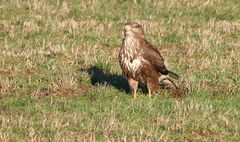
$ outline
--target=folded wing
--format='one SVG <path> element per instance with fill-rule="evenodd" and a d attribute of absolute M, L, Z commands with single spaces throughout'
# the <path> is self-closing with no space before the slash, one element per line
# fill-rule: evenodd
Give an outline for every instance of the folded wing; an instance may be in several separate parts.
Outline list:
<path fill-rule="evenodd" d="M 164 63 L 164 59 L 163 58 L 158 50 L 148 43 L 147 44 L 143 49 L 143 58 L 149 62 L 150 63 L 151 63 L 154 68 L 159 72 L 164 75 L 167 75 L 169 72 L 166 67 Z"/>

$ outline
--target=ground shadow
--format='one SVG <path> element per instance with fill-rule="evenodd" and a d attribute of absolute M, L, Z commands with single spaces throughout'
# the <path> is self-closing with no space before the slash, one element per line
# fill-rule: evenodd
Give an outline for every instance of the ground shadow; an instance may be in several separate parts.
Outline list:
<path fill-rule="evenodd" d="M 126 93 L 130 94 L 130 89 L 127 80 L 121 75 L 113 74 L 100 68 L 96 66 L 92 66 L 92 67 L 85 69 L 81 69 L 82 71 L 86 71 L 89 75 L 91 80 L 91 84 L 94 85 L 108 85 L 112 86 L 121 91 Z M 139 91 L 145 94 L 146 93 L 148 92 L 146 86 L 140 84 L 138 87 L 138 91 Z M 167 87 L 162 84 L 161 84 L 159 89 L 162 91 L 166 90 L 170 90 L 171 89 Z M 172 94 L 180 94 L 175 92 L 175 93 Z M 172 95 L 175 96 L 180 96 L 178 95 Z"/>
<path fill-rule="evenodd" d="M 91 84 L 94 85 L 102 84 L 105 85 L 110 85 L 121 91 L 126 92 L 124 93 L 129 93 L 130 91 L 130 89 L 127 80 L 121 75 L 112 74 L 97 67 L 98 66 L 94 66 L 86 69 L 81 69 L 88 72 L 87 73 L 89 74 L 91 80 Z"/>

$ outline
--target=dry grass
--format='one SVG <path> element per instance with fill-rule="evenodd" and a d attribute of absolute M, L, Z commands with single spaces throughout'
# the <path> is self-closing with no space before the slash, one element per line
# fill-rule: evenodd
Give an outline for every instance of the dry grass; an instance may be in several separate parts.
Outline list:
<path fill-rule="evenodd" d="M 72 0 L 66 1 L 12 0 L 8 1 L 4 0 L 0 2 L 0 117 L 0 141 L 139 141 L 236 141 L 240 140 L 239 131 L 239 112 L 240 76 L 240 8 L 237 1 L 233 0 L 191 0 L 153 1 L 147 0 L 137 1 L 120 1 L 114 0 L 110 2 L 105 0 L 99 1 L 95 0 L 89 1 Z M 177 83 L 181 88 L 180 93 L 181 97 L 172 97 L 166 90 L 157 95 L 153 100 L 149 100 L 144 94 L 144 88 L 139 91 L 139 99 L 135 101 L 130 98 L 126 82 L 122 77 L 117 57 L 122 35 L 122 25 L 129 20 L 140 22 L 143 26 L 148 40 L 159 48 L 166 61 L 166 65 L 181 76 L 181 80 Z"/>

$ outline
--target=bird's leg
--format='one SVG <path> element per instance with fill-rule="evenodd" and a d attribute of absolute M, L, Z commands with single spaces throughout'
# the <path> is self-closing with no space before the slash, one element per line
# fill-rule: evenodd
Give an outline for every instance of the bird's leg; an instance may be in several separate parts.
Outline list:
<path fill-rule="evenodd" d="M 136 99 L 137 97 L 137 89 L 134 88 L 133 91 L 133 98 Z"/>
<path fill-rule="evenodd" d="M 151 81 L 153 80 L 147 79 L 147 83 L 148 95 L 150 99 L 152 97 L 152 93 L 156 88 L 155 84 Z"/>
<path fill-rule="evenodd" d="M 150 99 L 152 97 L 152 93 L 150 89 L 148 89 L 148 95 Z"/>
<path fill-rule="evenodd" d="M 138 98 L 137 97 L 137 94 L 138 82 L 135 80 L 131 78 L 128 79 L 128 80 L 131 90 L 131 94 L 132 94 L 134 99 Z"/>

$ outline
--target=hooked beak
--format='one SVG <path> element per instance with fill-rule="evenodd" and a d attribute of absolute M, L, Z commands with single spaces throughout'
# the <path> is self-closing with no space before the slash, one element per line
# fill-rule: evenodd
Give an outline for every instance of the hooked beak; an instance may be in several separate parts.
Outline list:
<path fill-rule="evenodd" d="M 128 31 L 132 28 L 128 25 L 125 26 L 125 31 Z"/>

